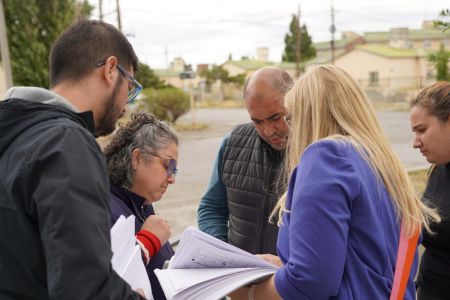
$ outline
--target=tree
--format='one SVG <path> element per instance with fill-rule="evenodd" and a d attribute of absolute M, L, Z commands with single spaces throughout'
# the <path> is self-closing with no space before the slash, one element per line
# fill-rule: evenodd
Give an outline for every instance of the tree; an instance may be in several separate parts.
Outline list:
<path fill-rule="evenodd" d="M 428 56 L 428 61 L 432 62 L 435 66 L 436 72 L 436 80 L 450 80 L 450 76 L 448 68 L 448 64 L 450 57 L 450 52 L 445 50 L 444 46 L 442 43 L 439 51 L 435 53 Z M 440 14 L 440 16 L 442 19 L 434 21 L 434 25 L 438 28 L 442 29 L 444 31 L 450 29 L 450 9 L 443 9 Z"/>
<path fill-rule="evenodd" d="M 49 85 L 49 65 L 48 67 L 49 55 L 51 46 L 61 32 L 75 20 L 78 11 L 78 17 L 87 17 L 92 10 L 92 6 L 88 4 L 87 0 L 79 3 L 74 0 L 28 0 L 25 5 L 23 1 L 9 0 L 4 0 L 5 18 L 10 52 L 14 85 L 22 85 L 35 86 L 47 88 Z"/>
<path fill-rule="evenodd" d="M 436 69 L 436 80 L 450 80 L 450 76 L 448 68 L 448 62 L 450 58 L 450 52 L 445 50 L 444 46 L 445 45 L 441 44 L 440 49 L 437 53 L 431 54 L 428 56 L 428 60 L 434 64 Z"/>
<path fill-rule="evenodd" d="M 242 73 L 234 76 L 230 76 L 228 77 L 228 81 L 229 83 L 233 83 L 239 86 L 243 86 L 245 82 L 246 77 L 244 73 Z"/>
<path fill-rule="evenodd" d="M 141 84 L 143 85 L 143 88 L 149 88 L 158 89 L 166 87 L 165 83 L 161 80 L 159 78 L 149 66 L 143 63 L 139 63 L 138 68 L 138 70 L 135 75 L 135 79 Z"/>
<path fill-rule="evenodd" d="M 298 39 L 298 25 L 297 16 L 292 15 L 292 19 L 289 26 L 289 32 L 285 36 L 285 48 L 282 57 L 283 62 L 296 62 L 296 46 Z M 316 57 L 316 50 L 313 45 L 311 36 L 309 34 L 307 28 L 305 24 L 301 28 L 300 61 L 307 60 Z"/>
<path fill-rule="evenodd" d="M 229 75 L 228 71 L 222 68 L 221 66 L 213 65 L 211 69 L 205 70 L 203 70 L 200 74 L 200 76 L 206 79 L 206 84 L 210 85 L 211 84 L 220 79 L 224 83 L 228 82 Z"/>
<path fill-rule="evenodd" d="M 224 83 L 233 83 L 239 86 L 243 85 L 245 81 L 245 74 L 239 74 L 234 76 L 230 76 L 228 71 L 222 68 L 221 66 L 213 65 L 211 69 L 205 70 L 203 70 L 200 74 L 200 76 L 206 79 L 206 84 L 210 85 L 211 84 L 215 82 L 216 80 L 220 80 Z"/>
<path fill-rule="evenodd" d="M 172 87 L 168 87 L 160 89 L 147 89 L 143 91 L 143 104 L 146 109 L 150 112 L 154 114 L 157 118 L 171 122 L 175 122 L 180 116 L 189 110 L 190 100 L 188 94 L 179 89 Z"/>
<path fill-rule="evenodd" d="M 434 21 L 434 25 L 438 28 L 443 29 L 441 30 L 445 31 L 450 29 L 450 9 L 443 9 L 440 13 L 441 20 L 438 20 Z"/>

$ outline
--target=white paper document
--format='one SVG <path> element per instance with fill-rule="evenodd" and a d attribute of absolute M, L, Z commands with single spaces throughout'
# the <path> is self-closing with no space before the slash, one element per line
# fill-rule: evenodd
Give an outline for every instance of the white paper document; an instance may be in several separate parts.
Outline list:
<path fill-rule="evenodd" d="M 277 267 L 252 254 L 217 239 L 192 227 L 188 227 L 183 233 L 181 237 L 180 243 L 174 256 L 169 263 L 168 269 L 162 270 L 155 269 L 155 273 L 160 283 L 167 298 L 175 300 L 180 299 L 186 300 L 193 299 L 197 300 L 206 299 L 220 299 L 241 286 L 251 283 L 276 272 Z"/>
<path fill-rule="evenodd" d="M 111 246 L 113 254 L 112 261 L 112 267 L 134 290 L 141 288 L 144 292 L 147 299 L 151 300 L 153 299 L 150 282 L 141 255 L 141 249 L 139 245 L 136 245 L 135 232 L 135 217 L 131 215 L 127 218 L 120 216 L 114 225 L 111 230 Z"/>

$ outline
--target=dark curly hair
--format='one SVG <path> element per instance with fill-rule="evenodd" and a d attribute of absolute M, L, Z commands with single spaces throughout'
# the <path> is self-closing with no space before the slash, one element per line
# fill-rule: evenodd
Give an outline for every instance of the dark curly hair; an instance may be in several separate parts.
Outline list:
<path fill-rule="evenodd" d="M 166 147 L 171 143 L 179 144 L 178 136 L 174 129 L 167 123 L 158 119 L 152 114 L 141 111 L 132 114 L 130 122 L 125 125 L 120 124 L 120 127 L 113 136 L 109 144 L 105 147 L 104 152 L 110 180 L 112 184 L 130 189 L 134 180 L 134 172 L 131 162 L 131 157 L 133 149 L 140 149 L 145 158 L 149 156 L 151 152 L 157 152 L 161 149 Z"/>

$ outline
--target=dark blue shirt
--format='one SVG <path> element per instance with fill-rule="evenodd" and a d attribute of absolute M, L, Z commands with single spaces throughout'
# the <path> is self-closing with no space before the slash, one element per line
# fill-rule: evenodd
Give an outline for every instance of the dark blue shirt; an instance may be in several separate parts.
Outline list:
<path fill-rule="evenodd" d="M 138 232 L 146 218 L 155 214 L 152 205 L 144 205 L 144 198 L 132 192 L 122 188 L 111 185 L 111 224 L 115 224 L 120 215 L 127 217 L 131 215 L 135 215 L 135 232 Z M 167 241 L 160 249 L 155 256 L 151 257 L 150 261 L 146 268 L 150 281 L 152 289 L 152 293 L 155 300 L 166 299 L 164 293 L 154 272 L 156 268 L 161 269 L 165 261 L 170 259 L 175 254 L 170 244 Z"/>
<path fill-rule="evenodd" d="M 278 252 L 284 266 L 278 270 L 275 276 L 276 289 L 283 299 L 367 299 L 388 299 L 392 288 L 400 235 L 400 229 L 393 202 L 384 185 L 353 145 L 346 141 L 324 140 L 310 145 L 301 157 L 301 162 L 294 171 L 290 180 L 286 203 L 287 212 L 283 216 L 278 238 Z M 415 299 L 414 275 L 417 270 L 417 252 L 416 252 L 404 299 Z"/>

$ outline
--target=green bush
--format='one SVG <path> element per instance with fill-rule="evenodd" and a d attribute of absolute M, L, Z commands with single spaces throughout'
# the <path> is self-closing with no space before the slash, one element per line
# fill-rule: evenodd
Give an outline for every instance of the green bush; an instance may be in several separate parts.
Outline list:
<path fill-rule="evenodd" d="M 189 111 L 190 107 L 190 99 L 188 94 L 179 89 L 172 87 L 167 87 L 160 89 L 144 89 L 142 102 L 145 109 L 154 114 L 156 117 L 169 122 L 175 122 L 180 116 Z"/>

